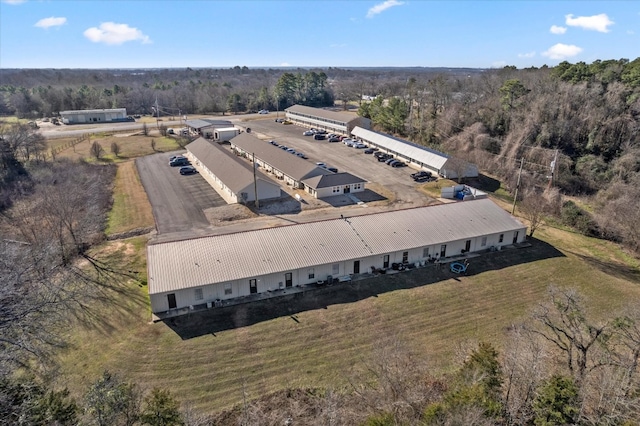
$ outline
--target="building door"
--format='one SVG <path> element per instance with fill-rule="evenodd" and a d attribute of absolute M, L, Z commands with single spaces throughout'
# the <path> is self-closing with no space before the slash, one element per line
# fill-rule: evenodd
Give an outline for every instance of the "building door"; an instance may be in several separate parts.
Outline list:
<path fill-rule="evenodd" d="M 387 268 L 389 267 L 390 259 L 389 255 L 384 255 L 383 260 L 383 268 Z"/>
<path fill-rule="evenodd" d="M 167 295 L 169 309 L 174 309 L 177 307 L 176 298 L 176 297 L 174 293 L 172 293 Z"/>
<path fill-rule="evenodd" d="M 285 273 L 285 287 L 292 287 L 292 273 Z"/>
<path fill-rule="evenodd" d="M 469 252 L 470 250 L 471 244 L 471 240 L 467 240 L 465 244 L 465 252 Z"/>
<path fill-rule="evenodd" d="M 356 261 L 354 261 L 354 267 L 353 265 L 354 274 L 359 274 L 360 272 L 360 261 L 358 260 Z"/>
<path fill-rule="evenodd" d="M 408 251 L 404 251 L 406 252 L 403 252 L 402 257 L 402 263 L 406 264 L 408 261 Z"/>
<path fill-rule="evenodd" d="M 344 188 L 343 193 L 350 193 L 350 185 L 345 185 Z"/>
<path fill-rule="evenodd" d="M 251 279 L 250 282 L 250 294 L 256 294 L 257 292 L 257 280 L 255 279 Z"/>
<path fill-rule="evenodd" d="M 514 244 L 518 242 L 518 239 L 519 231 L 515 231 L 514 234 L 513 242 Z"/>
<path fill-rule="evenodd" d="M 446 245 L 441 245 L 440 254 L 440 256 L 441 258 L 446 257 Z"/>

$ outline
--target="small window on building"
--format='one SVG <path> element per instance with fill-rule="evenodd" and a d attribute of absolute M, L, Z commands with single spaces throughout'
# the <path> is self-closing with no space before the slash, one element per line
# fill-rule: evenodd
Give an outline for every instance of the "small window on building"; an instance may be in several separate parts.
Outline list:
<path fill-rule="evenodd" d="M 402 257 L 402 261 L 403 263 L 407 263 L 408 261 L 408 251 L 404 251 Z"/>
<path fill-rule="evenodd" d="M 504 234 L 500 234 L 499 237 L 499 243 L 502 243 L 504 239 Z"/>
<path fill-rule="evenodd" d="M 315 277 L 314 268 L 310 268 L 308 271 L 308 279 L 314 279 Z"/>
<path fill-rule="evenodd" d="M 203 300 L 203 290 L 202 288 L 199 288 L 195 289 L 195 300 Z"/>
<path fill-rule="evenodd" d="M 422 257 L 424 258 L 428 258 L 429 256 L 429 249 L 428 247 L 424 247 L 423 249 L 423 253 Z"/>
<path fill-rule="evenodd" d="M 482 237 L 481 241 L 481 245 L 482 247 L 486 246 L 487 241 L 487 237 L 485 236 L 486 237 Z"/>
<path fill-rule="evenodd" d="M 333 187 L 333 193 L 339 193 L 340 191 L 340 187 Z"/>
<path fill-rule="evenodd" d="M 231 295 L 232 293 L 232 284 L 230 283 L 225 283 L 224 286 L 224 294 L 227 295 Z"/>
<path fill-rule="evenodd" d="M 332 273 L 334 276 L 339 274 L 339 263 L 338 265 L 337 263 L 332 265 Z"/>

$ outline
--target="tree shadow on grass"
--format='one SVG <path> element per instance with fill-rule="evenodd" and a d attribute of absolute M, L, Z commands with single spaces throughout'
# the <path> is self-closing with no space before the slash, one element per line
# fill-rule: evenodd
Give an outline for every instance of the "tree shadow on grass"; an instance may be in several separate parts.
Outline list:
<path fill-rule="evenodd" d="M 199 311 L 193 311 L 189 314 L 165 320 L 165 324 L 184 340 L 248 326 L 282 317 L 291 317 L 302 312 L 320 309 L 325 309 L 329 306 L 356 302 L 385 293 L 398 290 L 415 288 L 447 280 L 458 276 L 450 271 L 447 264 L 438 265 L 430 264 L 424 267 L 390 275 L 378 275 L 349 283 L 318 287 L 309 291 L 287 294 L 277 297 L 235 305 Z M 469 260 L 469 267 L 466 276 L 471 276 L 485 272 L 556 257 L 565 257 L 562 253 L 546 242 L 531 238 L 529 247 L 509 249 L 496 252 L 488 252 Z"/>
<path fill-rule="evenodd" d="M 571 251 L 567 251 L 570 253 L 581 259 L 586 264 L 595 268 L 608 275 L 631 282 L 636 284 L 640 284 L 640 269 L 619 263 L 607 262 L 600 259 Z"/>

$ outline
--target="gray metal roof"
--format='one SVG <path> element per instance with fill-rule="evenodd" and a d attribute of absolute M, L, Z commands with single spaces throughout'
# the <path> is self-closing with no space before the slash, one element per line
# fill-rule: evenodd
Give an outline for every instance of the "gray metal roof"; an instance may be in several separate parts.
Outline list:
<path fill-rule="evenodd" d="M 232 126 L 232 122 L 225 120 L 201 119 L 195 119 L 191 120 L 186 120 L 185 123 L 186 125 L 195 129 L 199 129 L 207 127 L 228 127 Z"/>
<path fill-rule="evenodd" d="M 511 231 L 525 229 L 524 225 L 489 199 L 470 201 L 307 223 L 173 242 L 149 245 L 147 249 L 149 294 L 154 294 L 276 273 L 389 253 Z"/>
<path fill-rule="evenodd" d="M 354 120 L 358 120 L 359 116 L 353 114 L 336 112 L 328 110 L 300 105 L 294 105 L 284 110 L 291 112 L 308 115 L 314 117 L 318 117 L 332 120 L 345 123 L 348 123 Z"/>
<path fill-rule="evenodd" d="M 364 140 L 406 156 L 438 170 L 445 168 L 445 165 L 449 159 L 449 155 L 404 140 L 359 127 L 355 127 L 350 133 Z"/>
<path fill-rule="evenodd" d="M 60 111 L 59 113 L 60 115 L 65 114 L 67 115 L 72 114 L 76 114 L 99 113 L 104 113 L 125 112 L 126 114 L 126 108 L 114 108 L 110 109 L 94 109 L 80 110 L 76 110 Z"/>
<path fill-rule="evenodd" d="M 236 146 L 248 153 L 255 154 L 256 157 L 297 181 L 320 175 L 329 174 L 333 174 L 330 171 L 323 169 L 308 161 L 291 154 L 283 150 L 257 138 L 249 133 L 242 133 L 230 140 L 231 144 Z"/>
<path fill-rule="evenodd" d="M 338 173 L 323 175 L 316 176 L 308 179 L 303 180 L 303 183 L 308 186 L 315 189 L 331 187 L 359 183 L 366 183 L 367 181 L 361 178 L 356 176 L 349 173 L 343 172 L 345 173 Z"/>
<path fill-rule="evenodd" d="M 198 160 L 210 170 L 228 187 L 236 194 L 253 185 L 253 170 L 251 166 L 239 158 L 228 150 L 223 149 L 219 144 L 212 142 L 200 137 L 186 146 L 187 150 L 193 154 Z M 279 186 L 261 172 L 256 169 L 256 179 L 264 181 L 273 186 Z"/>

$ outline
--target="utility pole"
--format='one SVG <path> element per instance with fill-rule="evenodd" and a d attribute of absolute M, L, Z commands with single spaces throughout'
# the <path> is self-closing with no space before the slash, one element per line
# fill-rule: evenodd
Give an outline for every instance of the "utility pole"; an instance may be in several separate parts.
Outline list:
<path fill-rule="evenodd" d="M 551 163 L 550 167 L 551 169 L 551 173 L 550 177 L 549 184 L 548 188 L 550 189 L 552 187 L 554 178 L 557 161 L 558 153 L 558 149 L 555 150 L 554 158 Z"/>
<path fill-rule="evenodd" d="M 259 203 L 258 192 L 257 185 L 256 170 L 255 153 L 252 153 L 253 169 L 254 188 L 254 192 L 256 209 L 259 211 L 260 208 Z"/>
<path fill-rule="evenodd" d="M 520 167 L 518 176 L 517 181 L 515 192 L 513 205 L 511 214 L 514 215 L 515 213 L 518 192 L 521 180 L 521 176 L 523 168 L 524 158 L 522 157 L 520 161 Z"/>
<path fill-rule="evenodd" d="M 157 94 L 156 96 L 155 103 L 156 121 L 157 129 L 159 129 L 159 108 Z"/>

